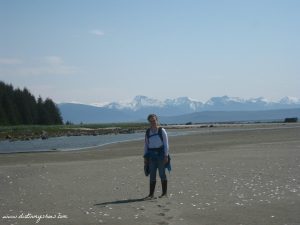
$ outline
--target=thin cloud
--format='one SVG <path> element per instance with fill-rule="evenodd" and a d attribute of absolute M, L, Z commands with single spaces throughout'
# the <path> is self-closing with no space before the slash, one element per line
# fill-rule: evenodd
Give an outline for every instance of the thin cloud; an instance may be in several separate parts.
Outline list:
<path fill-rule="evenodd" d="M 62 65 L 58 66 L 53 66 L 41 65 L 43 66 L 31 67 L 27 67 L 16 70 L 17 74 L 25 76 L 43 76 L 66 75 L 71 75 L 76 73 L 77 71 L 78 70 L 74 67 L 66 66 Z"/>
<path fill-rule="evenodd" d="M 0 68 L 0 77 L 4 76 L 48 76 L 67 75 L 71 75 L 75 74 L 79 72 L 79 69 L 76 67 L 68 65 L 66 65 L 61 57 L 57 56 L 47 56 L 31 61 L 32 62 L 23 63 L 18 65 L 17 62 L 22 62 L 19 60 L 20 61 L 14 60 L 5 60 L 1 59 L 0 63 L 8 65 L 13 65 L 13 66 Z M 12 63 L 15 62 L 14 64 Z"/>
<path fill-rule="evenodd" d="M 16 65 L 24 63 L 22 61 L 22 60 L 15 58 L 0 58 L 0 65 Z"/>
<path fill-rule="evenodd" d="M 44 62 L 51 65 L 60 65 L 64 64 L 64 62 L 62 58 L 58 56 L 47 56 L 45 57 L 44 58 Z"/>
<path fill-rule="evenodd" d="M 96 29 L 92 30 L 91 29 L 90 33 L 99 37 L 101 37 L 105 35 L 105 33 L 103 31 Z"/>

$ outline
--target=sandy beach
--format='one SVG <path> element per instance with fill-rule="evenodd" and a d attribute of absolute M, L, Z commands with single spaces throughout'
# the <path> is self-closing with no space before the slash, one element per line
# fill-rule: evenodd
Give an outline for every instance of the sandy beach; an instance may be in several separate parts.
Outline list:
<path fill-rule="evenodd" d="M 78 225 L 93 224 L 111 224 L 204 225 L 300 225 L 300 124 L 250 125 L 236 126 L 228 130 L 214 128 L 205 133 L 197 132 L 184 136 L 170 137 L 170 151 L 172 159 L 172 170 L 168 177 L 168 198 L 143 201 L 148 192 L 149 179 L 143 173 L 143 141 L 134 141 L 108 145 L 100 148 L 81 151 L 8 154 L 0 154 L 0 224 L 73 224 Z M 155 195 L 159 196 L 161 189 L 159 181 Z"/>

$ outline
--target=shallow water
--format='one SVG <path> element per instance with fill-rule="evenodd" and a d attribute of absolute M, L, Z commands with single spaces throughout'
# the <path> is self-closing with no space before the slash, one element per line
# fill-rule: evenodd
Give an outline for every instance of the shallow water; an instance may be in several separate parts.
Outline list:
<path fill-rule="evenodd" d="M 145 133 L 133 133 L 131 134 L 120 134 L 114 135 L 116 134 L 93 136 L 69 136 L 55 137 L 44 140 L 40 139 L 36 139 L 27 141 L 0 141 L 0 153 L 5 153 L 28 152 L 53 151 L 65 151 L 78 150 L 88 148 L 97 147 L 113 143 L 115 143 L 136 140 L 143 140 Z M 168 135 L 170 136 L 183 135 L 188 133 L 186 132 L 181 132 L 168 132 Z"/>

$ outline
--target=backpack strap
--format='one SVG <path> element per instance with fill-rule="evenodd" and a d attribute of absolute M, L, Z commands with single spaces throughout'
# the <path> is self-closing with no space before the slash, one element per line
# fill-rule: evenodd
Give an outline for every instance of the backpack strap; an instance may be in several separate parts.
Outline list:
<path fill-rule="evenodd" d="M 158 130 L 158 134 L 162 142 L 163 142 L 162 127 L 159 127 Z M 148 140 L 150 137 L 150 129 L 149 127 L 146 131 L 146 136 Z"/>
<path fill-rule="evenodd" d="M 147 139 L 149 139 L 150 133 L 150 129 L 149 127 L 146 131 L 146 135 Z"/>
<path fill-rule="evenodd" d="M 163 142 L 162 128 L 163 127 L 159 127 L 158 132 L 158 134 L 162 142 Z"/>

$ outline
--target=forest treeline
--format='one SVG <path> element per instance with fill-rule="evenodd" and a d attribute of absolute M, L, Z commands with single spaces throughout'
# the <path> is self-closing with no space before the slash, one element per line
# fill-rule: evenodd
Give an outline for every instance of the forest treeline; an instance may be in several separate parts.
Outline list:
<path fill-rule="evenodd" d="M 25 88 L 22 90 L 18 88 L 16 89 L 11 85 L 6 84 L 0 80 L 0 125 L 47 125 L 62 124 L 63 122 L 59 109 L 56 105 L 52 100 L 48 98 L 44 100 L 40 97 L 37 99 L 31 94 L 27 88 Z"/>

